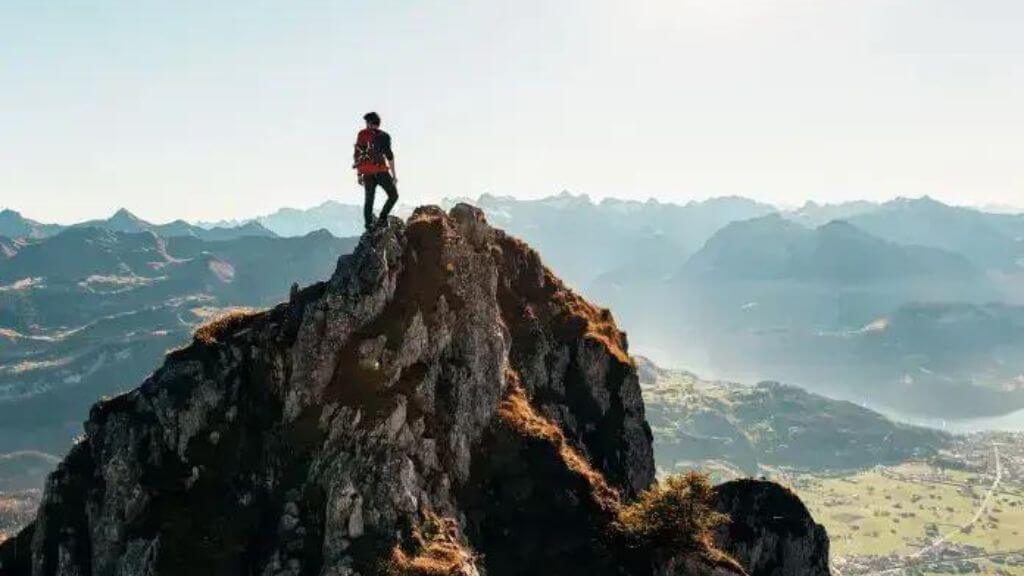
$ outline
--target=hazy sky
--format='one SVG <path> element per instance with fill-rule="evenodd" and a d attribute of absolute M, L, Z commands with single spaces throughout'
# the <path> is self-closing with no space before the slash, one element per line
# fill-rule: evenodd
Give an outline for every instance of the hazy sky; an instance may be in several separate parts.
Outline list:
<path fill-rule="evenodd" d="M 475 196 L 484 191 L 532 198 L 561 191 L 676 201 L 735 193 L 777 203 L 929 195 L 960 204 L 1024 204 L 1024 2 L 1017 0 L 580 0 L 319 2 L 315 1 L 94 1 L 2 0 L 0 4 L 0 203 L 42 220 L 63 222 L 108 214 L 122 205 L 151 220 L 244 217 L 286 206 L 308 206 L 330 199 L 361 202 L 350 168 L 351 143 L 364 111 L 377 109 L 395 140 L 403 203 L 421 203 L 452 195 Z"/>

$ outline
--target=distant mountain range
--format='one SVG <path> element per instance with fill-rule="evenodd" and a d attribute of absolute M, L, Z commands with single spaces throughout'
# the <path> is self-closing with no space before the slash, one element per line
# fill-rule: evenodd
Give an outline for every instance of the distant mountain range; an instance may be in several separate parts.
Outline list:
<path fill-rule="evenodd" d="M 980 271 L 965 257 L 955 252 L 919 245 L 898 244 L 876 237 L 845 221 L 834 220 L 812 230 L 784 219 L 778 213 L 763 217 L 730 223 L 713 235 L 698 253 L 689 259 L 683 269 L 683 274 L 710 282 L 729 281 L 772 281 L 790 279 L 846 285 L 879 282 L 903 278 L 920 278 L 943 281 L 956 278 L 972 283 L 977 281 Z"/>
<path fill-rule="evenodd" d="M 526 239 L 545 256 L 547 264 L 585 291 L 601 274 L 611 271 L 623 271 L 629 274 L 657 274 L 673 272 L 710 237 L 727 224 L 773 213 L 774 207 L 744 198 L 726 197 L 678 205 L 650 200 L 645 202 L 608 199 L 595 203 L 587 197 L 564 193 L 555 197 L 526 201 L 488 195 L 481 196 L 477 203 L 494 223 Z"/>
<path fill-rule="evenodd" d="M 25 217 L 15 211 L 7 209 L 0 212 L 0 237 L 11 239 L 18 239 L 22 238 L 37 239 L 55 235 L 69 228 L 96 228 L 116 232 L 130 233 L 149 232 L 164 237 L 190 236 L 206 240 L 224 240 L 252 236 L 273 236 L 277 235 L 256 222 L 246 222 L 231 226 L 220 226 L 202 227 L 180 220 L 164 224 L 153 224 L 139 218 L 127 210 L 122 208 L 106 219 L 86 221 L 69 226 L 54 224 L 43 224 Z"/>
<path fill-rule="evenodd" d="M 201 222 L 197 224 L 207 229 L 220 228 L 229 228 L 257 224 L 281 236 L 295 236 L 304 235 L 316 230 L 324 229 L 339 237 L 358 236 L 363 232 L 363 214 L 361 205 L 345 204 L 330 200 L 308 209 L 282 208 L 273 213 L 248 220 L 240 220 L 213 222 Z M 408 211 L 407 207 L 399 206 L 395 213 L 404 213 Z"/>
<path fill-rule="evenodd" d="M 883 203 L 857 201 L 834 204 L 807 203 L 796 209 L 782 209 L 742 197 L 723 197 L 683 204 L 666 203 L 655 200 L 637 201 L 608 198 L 596 203 L 586 196 L 567 193 L 537 200 L 522 200 L 485 194 L 470 202 L 484 208 L 491 220 L 518 233 L 531 232 L 531 241 L 541 249 L 554 248 L 561 253 L 546 257 L 557 270 L 578 260 L 564 238 L 578 238 L 581 245 L 593 240 L 602 248 L 613 247 L 623 241 L 630 245 L 646 240 L 659 243 L 680 260 L 689 257 L 726 224 L 774 213 L 811 230 L 841 219 L 878 238 L 900 244 L 932 247 L 962 254 L 986 268 L 992 265 L 1018 267 L 1024 255 L 1024 213 L 988 212 L 972 208 L 947 205 L 930 198 L 899 198 Z M 93 226 L 121 232 L 151 231 L 165 237 L 190 235 L 205 239 L 224 239 L 246 235 L 300 236 L 323 228 L 338 237 L 356 236 L 362 233 L 362 207 L 356 203 L 345 204 L 330 200 L 308 209 L 286 208 L 253 219 L 190 223 L 180 220 L 164 224 L 149 224 L 122 208 L 108 219 L 83 222 L 75 226 Z M 37 222 L 8 209 L 0 212 L 0 238 L 49 237 L 65 227 Z M 613 265 L 581 276 L 576 281 L 616 269 Z M 451 199 L 442 202 L 445 207 L 466 199 Z M 410 208 L 400 205 L 395 212 L 403 214 Z M 604 258 L 622 266 L 612 255 Z"/>
<path fill-rule="evenodd" d="M 658 262 L 683 258 L 699 248 L 710 235 L 729 222 L 771 213 L 775 208 L 748 199 L 730 197 L 679 205 L 654 201 L 640 202 L 610 199 L 595 203 L 587 197 L 563 193 L 557 196 L 538 200 L 522 200 L 485 194 L 470 202 L 485 210 L 490 221 L 530 240 L 532 245 L 545 254 L 546 261 L 578 287 L 583 287 L 600 273 L 638 260 L 633 256 L 638 252 L 650 255 L 647 261 Z M 362 232 L 362 207 L 329 201 L 307 209 L 286 208 L 251 220 L 282 236 L 298 235 L 322 228 L 340 236 L 356 235 Z M 243 220 L 200 224 L 206 226 L 238 226 Z M 446 208 L 466 199 L 447 199 L 441 203 Z M 409 209 L 400 205 L 395 212 L 403 215 Z"/>
<path fill-rule="evenodd" d="M 983 267 L 1018 268 L 1024 255 L 1024 217 L 1018 215 L 992 214 L 970 209 L 949 206 L 926 197 L 919 199 L 898 199 L 881 205 L 876 209 L 849 216 L 849 222 L 871 234 L 900 244 L 928 246 L 944 249 L 962 254 Z"/>
<path fill-rule="evenodd" d="M 614 308 L 637 348 L 674 365 L 690 366 L 712 375 L 746 380 L 779 379 L 819 390 L 933 416 L 960 416 L 999 413 L 1024 406 L 1024 369 L 1015 354 L 1024 348 L 1017 312 L 1024 303 L 1024 215 L 948 206 L 930 198 L 832 204 L 808 203 L 796 209 L 781 209 L 738 196 L 681 204 L 591 198 L 565 193 L 533 201 L 485 194 L 473 202 L 485 210 L 491 222 L 524 239 L 544 254 L 547 265 L 586 295 Z M 244 238 L 304 235 L 317 230 L 353 236 L 361 232 L 361 207 L 329 201 L 308 209 L 287 208 L 247 221 L 151 224 L 122 209 L 107 219 L 75 224 L 72 229 L 96 228 L 116 233 L 150 233 L 163 243 L 135 238 L 137 254 L 122 253 L 118 277 L 152 277 L 154 261 L 174 275 L 191 266 L 190 281 L 230 292 L 217 276 L 233 273 L 214 256 L 176 254 L 166 246 Z M 84 273 L 110 268 L 109 237 L 97 237 L 65 249 L 61 244 L 85 241 L 72 235 L 41 248 L 37 241 L 69 228 L 39 223 L 8 210 L 0 214 L 0 275 L 7 284 L 53 282 L 62 274 L 82 280 Z M 73 317 L 85 305 L 68 296 L 68 304 L 17 314 L 18 330 L 37 319 Z M 961 345 L 951 348 L 934 334 L 961 333 Z M 131 292 L 140 294 L 163 289 L 134 287 Z M 2 321 L 15 327 L 13 315 Z"/>
<path fill-rule="evenodd" d="M 947 247 L 907 244 L 881 238 L 848 221 L 832 221 L 812 229 L 777 214 L 727 224 L 670 275 L 653 276 L 631 272 L 602 275 L 589 289 L 595 298 L 614 307 L 640 344 L 653 343 L 663 360 L 696 367 L 720 377 L 745 380 L 776 379 L 795 382 L 812 389 L 913 413 L 947 417 L 976 416 L 1024 409 L 1024 323 L 1020 322 L 1020 291 L 1024 270 L 1012 270 L 1007 260 L 976 259 Z M 931 201 L 916 204 L 931 211 Z M 977 219 L 976 213 L 965 212 L 965 219 Z"/>
<path fill-rule="evenodd" d="M 185 227 L 151 227 L 125 213 L 104 221 L 68 227 L 51 236 L 20 239 L 14 252 L 0 261 L 0 454 L 24 449 L 61 453 L 80 430 L 81 417 L 100 396 L 114 394 L 147 376 L 167 350 L 186 343 L 196 325 L 232 307 L 264 307 L 286 299 L 292 283 L 309 284 L 330 276 L 340 255 L 350 252 L 357 240 L 336 238 L 324 230 L 293 239 L 267 235 L 243 235 L 224 240 L 203 238 L 194 234 L 172 235 Z"/>
<path fill-rule="evenodd" d="M 742 197 L 725 197 L 679 204 L 650 201 L 632 201 L 611 198 L 596 202 L 585 195 L 564 194 L 536 200 L 522 200 L 485 194 L 470 202 L 484 208 L 490 220 L 523 237 L 544 253 L 548 263 L 583 290 L 604 274 L 672 274 L 713 235 L 728 224 L 772 214 L 811 230 L 841 219 L 872 236 L 900 245 L 936 248 L 962 255 L 981 269 L 996 269 L 1017 273 L 1024 271 L 1024 214 L 991 213 L 971 208 L 946 205 L 928 197 L 914 199 L 900 198 L 884 203 L 858 201 L 835 204 L 808 203 L 796 209 L 782 209 Z M 301 235 L 322 227 L 341 237 L 360 234 L 361 207 L 329 201 L 308 209 L 285 208 L 251 220 L 282 236 Z M 241 221 L 227 221 L 203 226 L 234 226 Z M 442 203 L 447 206 L 464 199 L 450 199 Z M 1024 303 L 1024 289 L 1017 294 Z"/>
<path fill-rule="evenodd" d="M 826 332 L 861 328 L 906 302 L 986 302 L 1000 297 L 981 270 L 962 255 L 935 248 L 897 244 L 874 237 L 844 221 L 834 221 L 811 230 L 773 215 L 730 224 L 717 233 L 682 266 L 678 274 L 662 285 L 665 307 L 676 302 L 701 311 L 705 330 L 724 325 L 750 331 L 803 329 Z"/>

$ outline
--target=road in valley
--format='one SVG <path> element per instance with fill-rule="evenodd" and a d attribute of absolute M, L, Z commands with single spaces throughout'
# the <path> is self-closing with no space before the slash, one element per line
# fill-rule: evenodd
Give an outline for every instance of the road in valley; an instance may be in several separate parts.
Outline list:
<path fill-rule="evenodd" d="M 897 574 L 911 567 L 960 560 L 960 558 L 952 558 L 930 561 L 921 559 L 942 547 L 950 538 L 972 526 L 980 520 L 991 504 L 1002 479 L 1002 469 L 998 444 L 993 444 L 995 471 L 993 482 L 989 488 L 974 514 L 968 522 L 938 537 L 922 549 L 907 557 L 907 561 L 900 566 L 868 573 L 872 576 L 890 574 Z"/>

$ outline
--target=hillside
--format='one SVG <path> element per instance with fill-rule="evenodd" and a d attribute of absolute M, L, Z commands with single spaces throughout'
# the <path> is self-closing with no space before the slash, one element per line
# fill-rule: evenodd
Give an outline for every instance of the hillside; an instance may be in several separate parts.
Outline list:
<path fill-rule="evenodd" d="M 660 469 L 668 471 L 690 467 L 703 467 L 711 463 L 722 463 L 744 474 L 757 475 L 765 468 L 785 468 L 816 472 L 863 469 L 933 456 L 953 441 L 951 437 L 936 431 L 896 423 L 872 411 L 848 402 L 833 400 L 794 387 L 772 382 L 763 382 L 753 386 L 701 380 L 690 373 L 660 369 L 645 360 L 640 375 L 648 418 L 654 431 L 656 460 Z"/>
<path fill-rule="evenodd" d="M 852 576 L 886 574 L 987 574 L 1013 576 L 1024 574 L 1024 550 L 1020 537 L 1024 507 L 1024 433 L 977 433 L 954 435 L 897 423 L 854 404 L 829 399 L 770 381 L 752 386 L 702 380 L 691 373 L 661 369 L 649 361 L 638 359 L 638 372 L 654 440 L 655 457 L 660 475 L 692 469 L 709 470 L 721 479 L 756 475 L 789 486 L 830 534 L 833 573 Z"/>
<path fill-rule="evenodd" d="M 844 221 L 833 221 L 813 229 L 806 228 L 774 214 L 760 218 L 731 223 L 713 235 L 700 250 L 687 261 L 682 274 L 689 276 L 705 276 L 708 281 L 765 280 L 817 281 L 835 283 L 868 283 L 905 278 L 922 278 L 938 282 L 977 283 L 981 274 L 966 258 L 956 253 L 933 248 L 900 245 L 876 237 Z"/>
<path fill-rule="evenodd" d="M 4 236 L 0 236 L 0 260 L 11 258 L 15 255 L 20 248 L 20 243 L 10 238 Z"/>
<path fill-rule="evenodd" d="M 447 214 L 434 207 L 419 208 L 405 225 L 397 220 L 363 239 L 328 280 L 293 292 L 289 300 L 267 311 L 233 314 L 200 329 L 191 345 L 169 354 L 163 366 L 137 388 L 92 407 L 84 436 L 50 478 L 37 521 L 0 546 L 0 568 L 13 575 L 75 572 L 151 574 L 445 574 L 730 575 L 815 575 L 827 573 L 828 538 L 793 494 L 769 482 L 732 483 L 714 490 L 696 475 L 655 486 L 651 439 L 634 363 L 610 313 L 583 300 L 542 265 L 539 256 L 523 243 L 487 225 L 480 211 L 462 204 Z M 721 531 L 711 532 L 719 520 L 714 507 L 726 513 Z"/>
<path fill-rule="evenodd" d="M 152 233 L 118 233 L 98 228 L 73 228 L 44 240 L 35 240 L 27 243 L 0 268 L 0 282 L 11 283 L 22 279 L 41 277 L 56 281 L 65 281 L 73 279 L 84 279 L 90 276 L 117 273 L 129 276 L 154 273 L 173 263 L 174 259 L 167 254 L 164 240 Z"/>
<path fill-rule="evenodd" d="M 54 234 L 61 228 L 58 225 L 44 224 L 25 217 L 17 211 L 6 209 L 0 210 L 0 236 L 4 236 L 10 238 L 39 238 Z"/>

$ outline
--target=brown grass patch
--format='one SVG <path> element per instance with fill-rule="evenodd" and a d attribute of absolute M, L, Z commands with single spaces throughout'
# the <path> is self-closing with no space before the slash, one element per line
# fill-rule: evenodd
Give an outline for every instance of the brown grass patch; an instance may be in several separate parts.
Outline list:
<path fill-rule="evenodd" d="M 513 278 L 511 289 L 525 306 L 534 303 L 546 303 L 541 314 L 543 323 L 553 318 L 570 325 L 579 322 L 583 329 L 583 337 L 601 343 L 611 355 L 624 364 L 631 364 L 631 360 L 626 351 L 626 339 L 624 333 L 618 329 L 609 310 L 595 306 L 576 293 L 548 268 L 543 263 L 538 253 L 522 240 L 499 231 L 496 240 L 495 257 L 499 259 L 499 269 L 506 271 L 520 270 L 519 278 Z M 506 312 L 511 314 L 519 311 L 509 308 Z M 510 315 L 508 321 L 516 318 Z"/>
<path fill-rule="evenodd" d="M 196 342 L 208 345 L 221 341 L 225 335 L 238 329 L 249 319 L 260 313 L 258 310 L 250 308 L 233 308 L 219 314 L 196 330 L 193 337 Z"/>
<path fill-rule="evenodd" d="M 531 438 L 543 439 L 556 446 L 567 467 L 588 481 L 594 498 L 600 506 L 614 515 L 614 520 L 608 527 L 608 536 L 629 548 L 646 554 L 658 552 L 699 558 L 708 564 L 743 571 L 739 564 L 727 554 L 717 549 L 714 544 L 714 530 L 729 518 L 715 510 L 713 489 L 708 476 L 694 472 L 670 477 L 646 490 L 632 503 L 624 504 L 619 494 L 589 462 L 569 444 L 560 428 L 534 410 L 514 370 L 509 368 L 506 373 L 509 380 L 509 390 L 499 406 L 499 418 L 518 433 Z"/>
<path fill-rule="evenodd" d="M 585 322 L 586 328 L 583 338 L 590 338 L 603 344 L 610 354 L 624 364 L 631 364 L 632 360 L 627 353 L 624 334 L 617 327 L 610 311 L 593 305 L 565 286 L 556 296 L 563 304 L 571 315 L 581 318 Z"/>
<path fill-rule="evenodd" d="M 392 551 L 387 572 L 391 576 L 455 576 L 468 574 L 467 567 L 474 565 L 475 556 L 466 550 L 459 541 L 457 522 L 450 518 L 443 518 L 426 511 L 424 523 L 414 531 L 413 536 L 418 552 L 411 556 L 396 545 Z"/>
<path fill-rule="evenodd" d="M 714 491 L 708 476 L 695 472 L 690 472 L 684 475 L 671 476 L 642 493 L 635 502 L 621 508 L 613 527 L 630 547 L 648 550 L 667 550 L 688 553 L 698 553 L 711 560 L 722 561 L 729 557 L 716 549 L 713 542 L 713 530 L 728 520 L 727 516 L 716 511 L 714 507 Z"/>
<path fill-rule="evenodd" d="M 588 461 L 569 444 L 560 428 L 537 413 L 530 403 L 521 384 L 517 373 L 510 368 L 506 368 L 506 376 L 509 380 L 509 390 L 499 406 L 498 411 L 499 418 L 514 430 L 527 437 L 546 440 L 555 446 L 568 468 L 586 479 L 596 500 L 606 509 L 615 511 L 620 505 L 620 498 L 618 492 L 608 484 L 603 475 L 592 467 Z"/>

